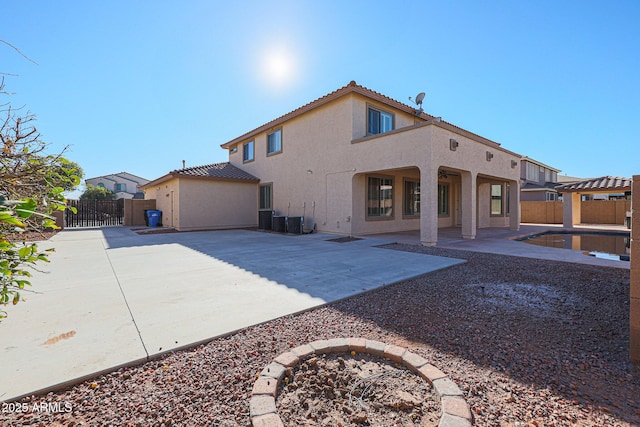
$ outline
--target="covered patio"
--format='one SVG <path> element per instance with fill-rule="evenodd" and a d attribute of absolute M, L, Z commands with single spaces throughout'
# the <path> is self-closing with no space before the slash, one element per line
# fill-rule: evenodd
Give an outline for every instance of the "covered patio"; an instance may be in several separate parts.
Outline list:
<path fill-rule="evenodd" d="M 568 228 L 572 228 L 581 223 L 581 199 L 583 194 L 607 194 L 618 193 L 631 194 L 631 188 L 632 180 L 628 178 L 605 176 L 604 177 L 589 179 L 556 187 L 556 190 L 563 195 L 563 227 Z"/>

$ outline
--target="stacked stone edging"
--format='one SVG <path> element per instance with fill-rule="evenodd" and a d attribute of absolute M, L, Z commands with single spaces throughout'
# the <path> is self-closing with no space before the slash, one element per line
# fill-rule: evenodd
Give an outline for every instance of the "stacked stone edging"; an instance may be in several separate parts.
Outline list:
<path fill-rule="evenodd" d="M 294 367 L 303 359 L 314 354 L 335 353 L 340 353 L 353 351 L 383 357 L 402 364 L 432 384 L 441 401 L 442 414 L 440 418 L 439 427 L 472 427 L 472 417 L 470 409 L 459 387 L 442 372 L 421 356 L 411 352 L 406 348 L 373 340 L 361 338 L 333 338 L 326 340 L 318 340 L 294 348 L 276 357 L 273 362 L 264 368 L 254 384 L 250 405 L 250 416 L 253 427 L 285 427 L 277 411 L 275 400 L 279 383 L 283 377 L 287 368 Z"/>

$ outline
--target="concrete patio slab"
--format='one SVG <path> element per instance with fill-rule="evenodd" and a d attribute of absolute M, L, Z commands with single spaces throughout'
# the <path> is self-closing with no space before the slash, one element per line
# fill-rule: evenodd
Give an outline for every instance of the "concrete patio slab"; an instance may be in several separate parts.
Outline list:
<path fill-rule="evenodd" d="M 0 400 L 10 400 L 36 392 L 70 384 L 116 367 L 139 362 L 162 353 L 198 343 L 249 326 L 463 262 L 455 259 L 382 249 L 374 246 L 391 242 L 380 237 L 344 243 L 326 241 L 336 236 L 317 234 L 296 236 L 240 230 L 139 235 L 132 228 L 114 227 L 99 229 L 65 230 L 39 246 L 57 248 L 44 272 L 35 272 L 32 280 L 34 293 L 25 293 L 26 301 L 8 309 L 9 317 L 0 324 L 0 358 Z"/>
<path fill-rule="evenodd" d="M 561 225 L 551 224 L 522 224 L 519 230 L 511 230 L 507 228 L 479 228 L 475 239 L 463 239 L 460 227 L 444 228 L 438 229 L 438 241 L 436 247 L 531 258 L 591 265 L 629 269 L 631 262 L 600 258 L 585 255 L 583 251 L 533 245 L 522 241 L 513 240 L 525 236 L 548 231 L 552 232 L 566 230 Z M 404 232 L 377 234 L 369 237 L 405 244 L 420 245 L 420 234 L 418 230 Z M 583 225 L 573 228 L 572 231 L 583 232 L 630 232 L 626 227 L 611 225 Z"/>

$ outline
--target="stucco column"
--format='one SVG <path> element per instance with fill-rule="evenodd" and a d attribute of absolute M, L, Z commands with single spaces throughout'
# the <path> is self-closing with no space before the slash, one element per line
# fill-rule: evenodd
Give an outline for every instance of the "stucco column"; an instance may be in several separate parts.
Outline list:
<path fill-rule="evenodd" d="M 476 177 L 474 173 L 470 172 L 461 172 L 461 211 L 462 233 L 462 237 L 466 239 L 475 239 L 477 226 L 477 192 Z"/>
<path fill-rule="evenodd" d="M 520 228 L 521 215 L 520 206 L 520 189 L 518 181 L 509 181 L 509 208 L 510 230 L 519 230 Z"/>
<path fill-rule="evenodd" d="M 575 225 L 580 223 L 581 215 L 581 197 L 580 193 L 574 192 L 569 193 L 564 193 L 563 198 L 563 227 L 568 228 L 573 228 Z"/>
<path fill-rule="evenodd" d="M 630 297 L 630 358 L 633 363 L 640 364 L 640 175 L 633 175 L 631 208 L 632 214 L 631 247 Z"/>
<path fill-rule="evenodd" d="M 438 230 L 438 213 L 437 215 L 438 191 L 437 170 L 424 166 L 420 167 L 420 195 L 421 199 L 420 204 L 420 236 L 421 244 L 425 246 L 435 246 L 437 242 Z"/>

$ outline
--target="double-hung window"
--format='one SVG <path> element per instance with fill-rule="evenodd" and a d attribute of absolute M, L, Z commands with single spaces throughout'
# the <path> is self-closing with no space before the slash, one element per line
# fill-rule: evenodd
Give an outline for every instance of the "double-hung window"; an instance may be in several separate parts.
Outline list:
<path fill-rule="evenodd" d="M 243 162 L 249 162 L 254 160 L 254 142 L 253 140 L 243 144 Z"/>
<path fill-rule="evenodd" d="M 368 110 L 368 116 L 367 133 L 371 135 L 376 134 L 387 132 L 393 130 L 393 115 L 389 113 L 369 107 Z"/>
<path fill-rule="evenodd" d="M 420 216 L 420 182 L 415 180 L 404 180 L 404 216 Z"/>
<path fill-rule="evenodd" d="M 115 186 L 115 191 L 118 192 L 126 192 L 126 183 L 116 183 Z"/>
<path fill-rule="evenodd" d="M 279 129 L 267 135 L 267 155 L 275 154 L 282 151 L 282 129 Z"/>
<path fill-rule="evenodd" d="M 393 178 L 377 177 L 368 177 L 367 208 L 367 217 L 374 218 L 393 218 Z"/>

